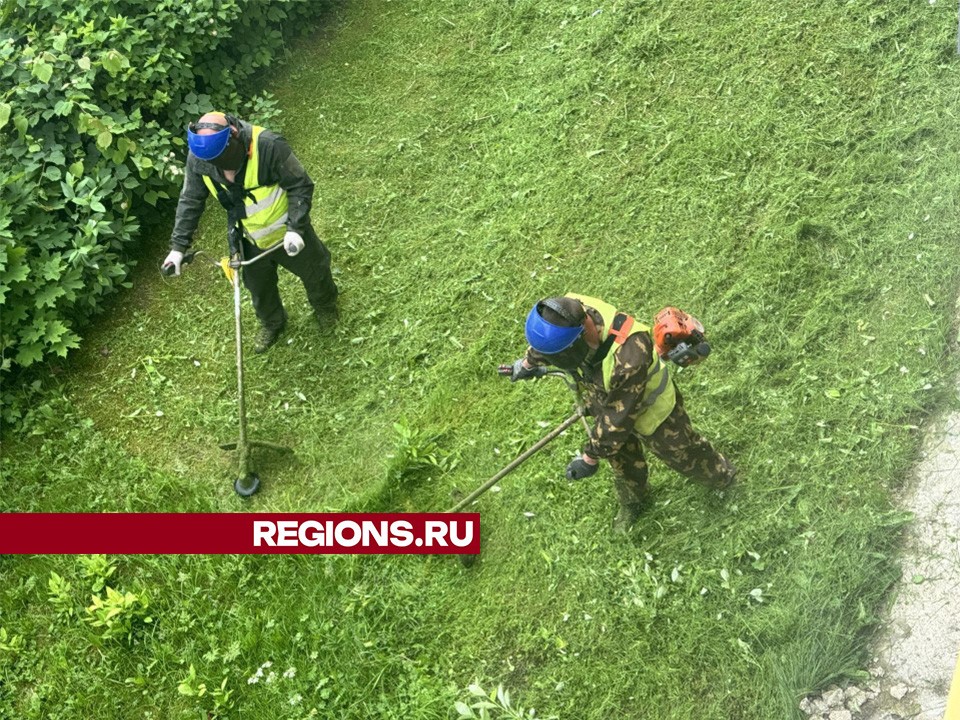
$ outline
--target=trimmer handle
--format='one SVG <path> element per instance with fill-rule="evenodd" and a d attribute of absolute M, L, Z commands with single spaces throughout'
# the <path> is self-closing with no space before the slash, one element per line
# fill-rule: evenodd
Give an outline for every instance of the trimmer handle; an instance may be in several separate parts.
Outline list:
<path fill-rule="evenodd" d="M 698 363 L 710 355 L 711 348 L 708 342 L 701 339 L 698 343 L 694 345 L 684 342 L 679 343 L 667 353 L 666 358 L 681 367 L 686 367 Z"/>
<path fill-rule="evenodd" d="M 173 263 L 168 263 L 161 265 L 161 274 L 167 277 L 173 276 L 175 272 L 175 267 Z M 186 253 L 181 261 L 181 267 L 191 263 L 196 255 L 197 251 L 191 251 Z"/>
<path fill-rule="evenodd" d="M 530 373 L 528 377 L 535 378 L 543 377 L 552 373 L 547 366 L 536 366 L 528 371 Z M 513 364 L 501 364 L 498 368 L 498 375 L 505 377 L 511 377 L 513 373 Z"/>

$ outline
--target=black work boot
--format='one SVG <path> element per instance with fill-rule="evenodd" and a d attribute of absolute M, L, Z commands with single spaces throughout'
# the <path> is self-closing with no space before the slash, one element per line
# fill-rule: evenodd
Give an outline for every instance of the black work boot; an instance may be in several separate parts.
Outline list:
<path fill-rule="evenodd" d="M 640 517 L 642 510 L 642 505 L 638 503 L 622 504 L 619 510 L 613 521 L 613 531 L 618 534 L 627 535 L 632 527 Z"/>
<path fill-rule="evenodd" d="M 314 315 L 321 330 L 326 330 L 331 328 L 336 324 L 339 319 L 339 311 L 335 300 L 327 305 L 319 306 L 314 306 Z"/>
<path fill-rule="evenodd" d="M 710 483 L 711 487 L 716 490 L 721 491 L 728 489 L 734 484 L 737 478 L 737 469 L 726 457 L 722 458 L 723 474 Z"/>
<path fill-rule="evenodd" d="M 261 354 L 265 352 L 278 341 L 285 328 L 285 324 L 275 328 L 270 328 L 262 326 L 258 335 L 254 349 L 255 354 Z"/>

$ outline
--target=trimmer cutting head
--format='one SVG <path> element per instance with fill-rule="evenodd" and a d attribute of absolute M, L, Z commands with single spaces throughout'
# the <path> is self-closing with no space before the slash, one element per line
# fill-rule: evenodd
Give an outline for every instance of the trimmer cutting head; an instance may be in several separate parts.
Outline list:
<path fill-rule="evenodd" d="M 249 497 L 256 493 L 259 488 L 260 482 L 259 474 L 252 472 L 248 472 L 245 476 L 237 478 L 234 483 L 234 488 L 236 493 L 244 497 Z"/>

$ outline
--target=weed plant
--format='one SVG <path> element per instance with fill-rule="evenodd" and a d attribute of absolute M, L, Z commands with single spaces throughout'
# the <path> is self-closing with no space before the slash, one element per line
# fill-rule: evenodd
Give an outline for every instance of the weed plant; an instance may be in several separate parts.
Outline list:
<path fill-rule="evenodd" d="M 212 511 L 443 510 L 453 487 L 474 488 L 570 413 L 571 396 L 559 381 L 510 385 L 494 371 L 523 352 L 522 320 L 536 298 L 569 291 L 596 295 L 646 320 L 665 304 L 679 305 L 704 321 L 715 352 L 703 366 L 675 373 L 694 423 L 741 467 L 740 485 L 721 499 L 652 462 L 653 502 L 628 540 L 609 533 L 615 506 L 609 469 L 573 485 L 561 473 L 583 436 L 573 429 L 481 498 L 483 558 L 470 570 L 444 557 L 110 557 L 100 588 L 91 588 L 91 562 L 71 557 L 0 558 L 0 715 L 27 718 L 438 718 L 535 710 L 538 717 L 762 720 L 797 717 L 802 694 L 863 676 L 864 649 L 896 570 L 896 547 L 906 517 L 894 503 L 930 413 L 952 402 L 958 179 L 955 12 L 946 4 L 758 2 L 563 3 L 369 0 L 350 4 L 333 28 L 300 45 L 274 83 L 286 135 L 317 183 L 313 220 L 332 250 L 343 315 L 334 333 L 318 333 L 296 279 L 281 279 L 291 317 L 285 342 L 246 363 L 250 435 L 295 446 L 296 460 L 259 454 L 262 492 L 245 502 L 233 494 L 234 458 L 216 447 L 236 434 L 231 290 L 198 263 L 173 282 L 143 264 L 129 296 L 62 373 L 41 382 L 43 395 L 20 431 L 3 436 L 2 509 L 26 511 Z M 150 602 L 129 604 L 127 624 L 108 634 L 83 619 L 107 587 Z M 196 244 L 216 254 L 223 250 L 223 217 L 209 212 Z M 251 338 L 256 324 L 247 304 L 244 332 Z"/>

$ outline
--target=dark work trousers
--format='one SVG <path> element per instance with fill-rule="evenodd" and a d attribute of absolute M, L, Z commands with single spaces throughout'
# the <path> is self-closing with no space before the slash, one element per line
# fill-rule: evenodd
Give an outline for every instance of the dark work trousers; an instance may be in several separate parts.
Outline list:
<path fill-rule="evenodd" d="M 281 248 L 253 264 L 242 269 L 243 282 L 251 294 L 256 315 L 262 326 L 271 330 L 279 329 L 285 324 L 287 317 L 279 294 L 277 266 L 282 266 L 300 278 L 305 288 L 308 300 L 315 311 L 332 307 L 337 300 L 338 289 L 332 277 L 330 265 L 330 253 L 312 228 L 308 226 L 308 231 L 303 234 L 304 249 L 295 256 L 290 256 Z M 264 252 L 245 238 L 244 243 L 244 259 L 249 260 Z"/>
<path fill-rule="evenodd" d="M 685 411 L 679 390 L 677 390 L 676 404 L 673 410 L 660 426 L 649 436 L 633 434 L 614 456 L 608 458 L 614 472 L 617 495 L 622 506 L 640 504 L 647 492 L 648 467 L 644 455 L 644 446 L 673 470 L 693 480 L 721 488 L 734 472 L 733 467 L 723 455 L 715 450 L 709 442 L 693 429 L 690 419 Z"/>

